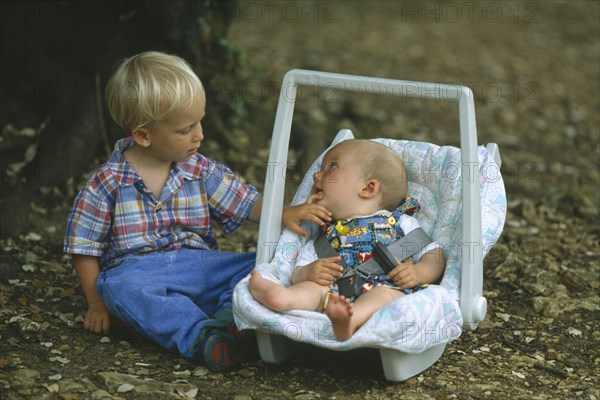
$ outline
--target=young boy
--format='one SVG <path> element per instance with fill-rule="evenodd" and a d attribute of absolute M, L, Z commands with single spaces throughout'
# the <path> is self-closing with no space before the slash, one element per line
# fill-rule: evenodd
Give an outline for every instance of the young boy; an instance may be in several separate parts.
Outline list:
<path fill-rule="evenodd" d="M 230 253 L 218 251 L 213 229 L 213 222 L 230 234 L 245 220 L 259 221 L 262 203 L 260 195 L 252 185 L 242 183 L 226 166 L 198 154 L 204 135 L 201 122 L 205 114 L 206 99 L 202 84 L 186 62 L 178 57 L 157 52 L 145 52 L 124 60 L 113 74 L 106 87 L 107 105 L 112 117 L 130 136 L 117 142 L 111 158 L 98 169 L 78 195 L 68 217 L 64 251 L 73 255 L 74 266 L 88 305 L 83 328 L 98 333 L 109 332 L 111 314 L 144 335 L 167 348 L 177 348 L 184 358 L 201 360 L 214 371 L 226 370 L 240 362 L 240 335 L 235 335 L 231 306 L 233 288 L 255 265 L 255 253 Z M 328 219 L 327 213 L 320 208 L 285 208 L 284 221 L 292 229 L 302 234 L 299 219 Z"/>
<path fill-rule="evenodd" d="M 284 287 L 264 278 L 256 271 L 252 271 L 249 283 L 249 289 L 255 299 L 267 307 L 277 311 L 296 309 L 324 311 L 331 320 L 335 338 L 341 341 L 348 339 L 378 310 L 399 297 L 413 292 L 421 286 L 438 281 L 445 270 L 445 260 L 441 247 L 436 243 L 430 244 L 414 256 L 403 263 L 399 262 L 387 275 L 365 276 L 366 281 L 359 292 L 351 300 L 339 294 L 336 280 L 342 276 L 343 268 L 339 264 L 343 257 L 347 266 L 354 269 L 370 258 L 374 243 L 379 242 L 388 245 L 420 226 L 415 218 L 406 214 L 419 208 L 413 199 L 406 201 L 407 179 L 403 162 L 395 152 L 386 146 L 367 140 L 352 140 L 342 142 L 331 149 L 325 154 L 320 172 L 314 175 L 313 193 L 307 201 L 306 205 L 319 204 L 332 213 L 333 222 L 324 221 L 323 229 L 327 239 L 340 256 L 318 258 L 313 241 L 309 241 L 302 250 L 292 277 L 292 286 Z"/>

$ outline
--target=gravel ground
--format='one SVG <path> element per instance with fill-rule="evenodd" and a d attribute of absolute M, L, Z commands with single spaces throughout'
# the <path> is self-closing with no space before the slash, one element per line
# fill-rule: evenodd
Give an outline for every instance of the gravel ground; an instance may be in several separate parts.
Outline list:
<path fill-rule="evenodd" d="M 600 399 L 599 258 L 600 62 L 599 3 L 595 1 L 547 2 L 409 2 L 381 1 L 355 2 L 244 2 L 229 16 L 235 18 L 229 38 L 245 50 L 256 75 L 233 93 L 250 101 L 259 101 L 271 111 L 263 116 L 246 115 L 247 125 L 237 134 L 248 143 L 264 133 L 249 129 L 273 120 L 279 83 L 287 69 L 302 68 L 420 81 L 468 84 L 475 94 L 479 141 L 499 143 L 503 159 L 502 171 L 509 201 L 507 223 L 502 237 L 484 261 L 485 272 L 484 293 L 490 303 L 487 320 L 449 345 L 440 360 L 425 372 L 401 384 L 385 381 L 376 351 L 366 350 L 338 353 L 307 347 L 300 355 L 280 365 L 264 364 L 255 353 L 235 372 L 213 373 L 120 329 L 106 338 L 82 331 L 85 303 L 68 260 L 62 254 L 61 240 L 70 197 L 53 207 L 38 205 L 31 210 L 35 221 L 29 234 L 0 241 L 0 319 L 1 323 L 0 392 L 5 399 L 382 399 L 386 398 L 480 399 Z M 381 136 L 426 140 L 441 144 L 457 144 L 455 107 L 440 103 L 404 99 L 399 103 L 384 96 L 348 95 L 335 89 L 321 93 L 308 92 L 298 103 L 293 132 L 299 143 L 291 158 L 299 162 L 290 177 L 301 171 L 303 158 L 312 157 L 311 143 L 326 144 L 340 127 L 348 127 L 361 137 Z M 251 180 L 251 166 L 264 165 L 269 132 L 248 153 L 230 154 L 226 158 Z M 256 240 L 256 227 L 248 225 L 221 243 L 248 250 Z"/>

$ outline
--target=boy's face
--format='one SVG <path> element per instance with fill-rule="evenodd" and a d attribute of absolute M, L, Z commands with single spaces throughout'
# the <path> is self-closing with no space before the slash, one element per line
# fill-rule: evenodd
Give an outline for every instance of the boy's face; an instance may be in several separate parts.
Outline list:
<path fill-rule="evenodd" d="M 144 146 L 149 155 L 161 161 L 176 162 L 185 162 L 192 158 L 199 148 L 204 137 L 201 121 L 205 114 L 205 101 L 200 98 L 187 110 L 176 111 L 163 120 L 153 122 L 142 128 L 146 130 L 148 141 L 148 145 Z"/>
<path fill-rule="evenodd" d="M 334 219 L 342 219 L 351 217 L 361 213 L 360 207 L 361 201 L 360 194 L 365 186 L 365 181 L 360 167 L 356 159 L 361 156 L 354 146 L 336 146 L 327 153 L 323 159 L 321 170 L 314 174 L 313 194 L 319 194 L 322 198 L 316 202 L 327 208 L 333 215 Z"/>

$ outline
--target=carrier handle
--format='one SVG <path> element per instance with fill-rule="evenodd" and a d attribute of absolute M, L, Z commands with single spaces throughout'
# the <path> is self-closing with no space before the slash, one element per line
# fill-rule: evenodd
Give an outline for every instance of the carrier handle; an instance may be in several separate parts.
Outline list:
<path fill-rule="evenodd" d="M 473 330 L 486 314 L 486 299 L 482 296 L 483 280 L 483 259 L 479 170 L 477 147 L 477 135 L 473 93 L 469 87 L 456 85 L 397 80 L 332 73 L 308 70 L 294 69 L 286 73 L 282 83 L 274 125 L 265 183 L 257 252 L 257 264 L 271 261 L 281 232 L 281 220 L 283 207 L 285 175 L 294 107 L 300 85 L 326 88 L 330 90 L 341 90 L 444 101 L 457 102 L 459 107 L 460 141 L 462 166 L 463 240 L 461 251 L 462 270 L 460 304 L 465 327 Z"/>

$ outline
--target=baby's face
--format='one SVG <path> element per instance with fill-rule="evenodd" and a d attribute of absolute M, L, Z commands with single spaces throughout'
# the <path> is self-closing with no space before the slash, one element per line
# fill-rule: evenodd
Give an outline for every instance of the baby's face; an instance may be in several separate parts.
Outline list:
<path fill-rule="evenodd" d="M 359 195 L 364 186 L 365 181 L 360 167 L 356 159 L 360 156 L 354 146 L 344 146 L 340 147 L 335 147 L 328 152 L 323 159 L 321 170 L 313 175 L 314 181 L 312 192 L 313 194 L 317 194 L 321 198 L 316 202 L 325 207 L 332 212 L 335 219 L 339 219 L 348 218 L 356 215 L 360 201 Z"/>

